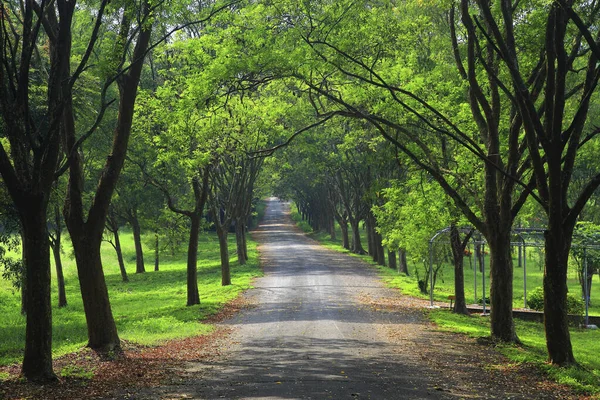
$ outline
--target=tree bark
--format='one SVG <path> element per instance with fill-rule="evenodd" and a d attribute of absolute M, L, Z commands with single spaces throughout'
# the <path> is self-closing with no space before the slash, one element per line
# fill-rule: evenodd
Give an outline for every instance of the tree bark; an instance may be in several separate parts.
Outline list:
<path fill-rule="evenodd" d="M 120 343 L 110 304 L 107 288 L 102 270 L 100 251 L 101 239 L 96 236 L 90 238 L 85 235 L 71 236 L 75 252 L 76 261 L 88 331 L 88 347 L 103 352 L 120 351 Z"/>
<path fill-rule="evenodd" d="M 393 269 L 397 269 L 397 262 L 396 253 L 397 252 L 388 250 L 388 263 L 390 268 Z"/>
<path fill-rule="evenodd" d="M 382 242 L 382 236 L 374 229 L 373 228 L 374 236 L 374 245 L 376 253 L 377 258 L 376 261 L 379 265 L 384 266 L 385 266 L 385 254 Z"/>
<path fill-rule="evenodd" d="M 196 213 L 189 215 L 191 222 L 190 233 L 188 246 L 187 261 L 187 306 L 190 306 L 200 304 L 200 299 L 197 280 L 197 263 L 198 241 L 199 237 L 201 216 Z"/>
<path fill-rule="evenodd" d="M 399 256 L 399 273 L 403 273 L 407 276 L 409 276 L 406 254 L 406 250 L 402 248 L 398 250 Z"/>
<path fill-rule="evenodd" d="M 143 251 L 141 237 L 141 229 L 137 215 L 137 211 L 133 210 L 130 214 L 130 222 L 132 226 L 136 256 L 136 273 L 146 273 L 145 268 L 143 255 Z"/>
<path fill-rule="evenodd" d="M 544 291 L 544 320 L 547 348 L 550 362 L 559 365 L 569 365 L 575 363 L 570 337 L 566 304 L 567 294 L 567 272 L 568 258 L 571 245 L 572 233 L 560 226 L 552 225 L 555 221 L 551 218 L 549 222 L 549 228 L 545 233 L 545 266 L 543 283 Z"/>
<path fill-rule="evenodd" d="M 64 277 L 62 263 L 60 252 L 60 238 L 57 238 L 55 243 L 52 248 L 55 264 L 56 273 L 57 277 L 58 299 L 58 307 L 61 308 L 67 306 L 67 302 L 66 295 Z"/>
<path fill-rule="evenodd" d="M 512 259 L 510 249 L 510 230 L 506 231 L 502 231 L 499 229 L 490 231 L 487 237 L 488 243 L 490 250 L 490 305 L 491 333 L 493 338 L 506 342 L 520 343 L 515 331 L 512 313 L 513 279 L 513 272 Z"/>
<path fill-rule="evenodd" d="M 50 249 L 45 221 L 47 221 L 47 199 L 39 198 L 44 195 L 28 199 L 28 204 L 18 208 L 20 215 L 23 233 L 23 250 L 25 262 L 26 287 L 25 294 L 26 320 L 26 333 L 24 357 L 22 367 L 22 373 L 25 378 L 31 381 L 44 383 L 58 380 L 52 368 L 52 320 L 50 280 Z"/>
<path fill-rule="evenodd" d="M 361 241 L 359 225 L 359 221 L 357 220 L 351 220 L 350 225 L 351 225 L 352 233 L 352 243 L 351 250 L 353 253 L 360 254 L 365 254 L 365 252 L 362 246 Z"/>
<path fill-rule="evenodd" d="M 242 218 L 237 218 L 235 224 L 236 242 L 236 246 L 238 261 L 239 265 L 246 265 L 247 256 L 245 250 L 245 228 L 242 221 Z"/>
<path fill-rule="evenodd" d="M 471 235 L 469 232 L 467 239 L 461 242 L 460 233 L 456 225 L 451 225 L 450 237 L 454 268 L 455 275 L 454 284 L 455 289 L 454 292 L 455 299 L 453 311 L 454 313 L 466 315 L 470 315 L 466 305 L 466 302 L 464 290 L 464 270 L 463 266 L 464 252 L 466 245 Z"/>
<path fill-rule="evenodd" d="M 159 238 L 158 233 L 155 233 L 155 242 L 154 251 L 155 255 L 154 266 L 154 271 L 159 271 Z"/>
<path fill-rule="evenodd" d="M 54 230 L 54 236 L 50 235 L 50 243 L 54 258 L 57 277 L 58 299 L 58 307 L 61 308 L 67 306 L 67 302 L 66 295 L 64 278 L 61 254 L 61 249 L 62 229 L 60 208 L 57 202 L 54 209 L 54 221 L 55 225 Z"/>
<path fill-rule="evenodd" d="M 122 279 L 123 282 L 127 282 L 129 281 L 127 273 L 124 262 L 121 244 L 120 243 L 120 237 L 119 235 L 118 228 L 117 226 L 113 233 L 115 244 L 115 249 L 118 260 L 118 262 Z"/>
<path fill-rule="evenodd" d="M 217 228 L 217 236 L 218 234 L 220 252 L 221 266 L 222 286 L 226 286 L 231 285 L 231 280 L 230 267 L 228 245 L 228 227 L 224 227 L 222 228 Z"/>

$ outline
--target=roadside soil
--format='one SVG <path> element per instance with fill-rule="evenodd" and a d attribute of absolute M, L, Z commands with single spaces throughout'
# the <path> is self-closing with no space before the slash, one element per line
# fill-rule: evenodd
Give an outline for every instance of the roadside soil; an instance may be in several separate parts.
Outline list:
<path fill-rule="evenodd" d="M 299 231 L 291 221 L 287 204 L 271 199 L 262 226 L 252 235 L 259 241 L 265 276 L 256 281 L 255 288 L 225 308 L 222 313 L 214 318 L 218 328 L 211 335 L 168 342 L 159 347 L 145 348 L 126 343 L 124 355 L 116 360 L 102 360 L 95 353 L 85 350 L 56 360 L 56 371 L 67 365 L 73 371 L 94 371 L 93 378 L 63 377 L 58 384 L 40 387 L 12 379 L 0 383 L 0 399 L 42 398 L 56 399 L 104 398 L 109 399 L 328 399 L 577 399 L 584 398 L 565 387 L 550 381 L 532 366 L 511 364 L 494 350 L 493 346 L 461 335 L 438 331 L 427 319 L 424 309 L 428 302 L 401 295 L 398 291 L 385 288 L 374 270 L 356 258 L 325 249 Z M 18 366 L 0 370 L 18 375 Z"/>

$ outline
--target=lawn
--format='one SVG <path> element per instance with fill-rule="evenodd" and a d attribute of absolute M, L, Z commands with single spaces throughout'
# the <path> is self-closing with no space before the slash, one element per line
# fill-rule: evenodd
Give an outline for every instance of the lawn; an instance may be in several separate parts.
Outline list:
<path fill-rule="evenodd" d="M 544 329 L 542 323 L 528 322 L 515 319 L 517 333 L 524 346 L 501 345 L 497 348 L 514 363 L 531 363 L 545 371 L 558 382 L 570 385 L 583 393 L 600 395 L 600 357 L 600 331 L 571 327 L 571 339 L 575 356 L 580 366 L 568 368 L 553 367 L 546 362 L 547 358 Z M 490 331 L 489 321 L 487 317 L 474 316 L 470 317 L 454 314 L 447 310 L 438 309 L 429 311 L 430 318 L 442 329 L 466 334 L 473 337 L 489 337 Z M 384 281 L 390 286 L 400 289 L 403 294 L 424 298 L 430 297 L 419 292 L 415 276 L 406 276 L 386 267 L 377 266 Z M 443 276 L 439 278 L 434 291 L 434 299 L 447 302 L 447 296 L 453 293 L 454 276 L 452 267 L 449 265 L 444 268 Z M 542 272 L 539 268 L 539 263 L 533 257 L 527 260 L 527 291 L 540 286 L 542 281 Z M 515 268 L 513 305 L 518 308 L 523 307 L 523 268 Z M 341 245 L 341 234 L 337 235 L 338 240 L 331 240 L 328 234 L 310 232 L 311 236 L 318 240 L 325 246 L 338 251 L 347 252 Z M 468 301 L 474 301 L 473 271 L 469 266 L 469 260 L 465 258 L 465 290 Z M 600 315 L 600 284 L 595 284 L 596 290 L 592 292 L 590 315 Z M 579 293 L 579 287 L 575 272 L 569 272 L 569 287 L 572 293 Z M 301 228 L 307 232 L 312 230 L 295 212 L 291 214 Z M 358 256 L 373 265 L 370 256 Z M 489 297 L 489 275 L 486 282 L 487 294 Z M 477 287 L 479 299 L 481 297 L 481 284 Z M 481 280 L 481 274 L 477 271 L 477 278 Z M 362 244 L 366 245 L 366 235 Z M 409 266 L 412 272 L 415 266 Z"/>
<path fill-rule="evenodd" d="M 248 240 L 249 262 L 244 266 L 238 266 L 235 250 L 235 235 L 229 235 L 229 248 L 232 259 L 232 286 L 221 287 L 219 247 L 216 234 L 208 232 L 202 233 L 199 241 L 198 262 L 198 280 L 201 304 L 186 308 L 186 243 L 175 255 L 160 254 L 160 271 L 154 271 L 153 249 L 145 248 L 145 264 L 147 273 L 135 274 L 135 251 L 131 232 L 123 231 L 121 235 L 124 257 L 130 281 L 126 283 L 122 282 L 114 249 L 107 243 L 102 244 L 102 259 L 113 312 L 121 339 L 145 345 L 153 345 L 169 339 L 181 338 L 204 334 L 212 331 L 214 326 L 201 321 L 207 317 L 219 311 L 225 303 L 235 298 L 242 291 L 251 287 L 252 279 L 261 274 L 255 242 Z M 65 237 L 63 259 L 68 306 L 60 309 L 56 307 L 57 291 L 55 280 L 52 289 L 53 313 L 53 357 L 76 351 L 87 343 L 86 324 L 76 271 L 69 244 L 69 238 Z M 3 316 L 0 328 L 0 365 L 4 365 L 21 362 L 24 348 L 25 318 L 20 313 L 20 294 L 5 280 L 0 279 L 0 312 Z"/>

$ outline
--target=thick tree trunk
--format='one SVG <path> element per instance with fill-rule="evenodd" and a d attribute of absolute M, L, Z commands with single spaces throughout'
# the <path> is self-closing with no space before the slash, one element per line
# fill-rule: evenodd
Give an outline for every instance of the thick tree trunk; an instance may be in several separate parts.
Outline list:
<path fill-rule="evenodd" d="M 357 220 L 353 220 L 355 221 L 351 221 L 352 237 L 352 243 L 351 250 L 353 253 L 360 254 L 365 254 L 365 252 L 362 246 L 361 241 L 359 225 L 359 221 Z"/>
<path fill-rule="evenodd" d="M 402 248 L 398 250 L 399 256 L 399 267 L 398 272 L 403 273 L 407 276 L 409 276 L 406 254 L 406 250 Z"/>
<path fill-rule="evenodd" d="M 388 263 L 390 268 L 393 269 L 397 269 L 397 263 L 396 252 L 394 251 L 389 251 L 388 249 Z"/>
<path fill-rule="evenodd" d="M 26 331 L 24 357 L 22 367 L 22 374 L 28 380 L 41 383 L 58 380 L 52 368 L 52 319 L 51 302 L 50 249 L 46 227 L 47 215 L 47 207 L 43 200 L 37 201 L 30 199 L 31 205 L 19 208 L 23 234 L 23 250 L 25 263 L 26 285 L 25 291 L 26 323 Z"/>
<path fill-rule="evenodd" d="M 146 272 L 144 263 L 143 252 L 141 237 L 141 228 L 137 217 L 137 213 L 138 212 L 134 211 L 131 216 L 130 222 L 132 226 L 135 247 L 136 255 L 136 273 L 142 273 Z"/>
<path fill-rule="evenodd" d="M 61 252 L 60 246 L 61 248 L 60 236 L 55 237 L 55 242 L 52 246 L 52 248 L 54 259 L 57 278 L 58 298 L 58 306 L 59 308 L 67 306 L 67 302 L 66 295 L 64 277 L 61 256 L 60 252 Z"/>
<path fill-rule="evenodd" d="M 545 233 L 545 269 L 543 282 L 544 290 L 544 319 L 547 347 L 550 362 L 559 365 L 567 365 L 575 363 L 570 337 L 566 304 L 567 292 L 567 272 L 568 258 L 571 245 L 572 232 L 565 231 L 560 225 L 554 225 L 550 218 L 549 229 Z"/>
<path fill-rule="evenodd" d="M 200 215 L 194 214 L 190 216 L 191 221 L 190 234 L 188 246 L 187 263 L 187 306 L 191 306 L 196 304 L 200 304 L 200 300 L 197 279 L 197 259 L 198 243 L 200 227 Z"/>
<path fill-rule="evenodd" d="M 120 351 L 120 343 L 110 304 L 108 293 L 102 266 L 100 253 L 101 237 L 96 236 L 90 237 L 84 235 L 72 236 L 72 240 L 75 252 L 76 261 L 88 331 L 88 347 L 98 351 L 105 352 Z"/>
<path fill-rule="evenodd" d="M 342 242 L 344 249 L 350 250 L 349 230 L 347 222 L 341 222 L 343 223 L 339 223 L 342 235 Z"/>
<path fill-rule="evenodd" d="M 118 227 L 115 227 L 114 231 L 113 229 L 113 233 L 115 244 L 115 249 L 118 260 L 118 262 L 122 279 L 123 282 L 127 282 L 129 281 L 127 273 L 124 262 L 118 229 Z"/>
<path fill-rule="evenodd" d="M 228 245 L 228 227 L 224 226 L 221 229 L 217 228 L 217 233 L 219 241 L 220 254 L 221 264 L 222 286 L 226 286 L 231 285 L 231 280 L 230 267 Z"/>
<path fill-rule="evenodd" d="M 493 338 L 508 342 L 520 342 L 515 331 L 512 310 L 513 282 L 513 274 L 512 259 L 510 249 L 510 229 L 504 232 L 500 229 L 491 230 L 487 238 L 490 249 L 490 289 L 491 309 L 490 313 L 491 325 L 491 334 Z"/>

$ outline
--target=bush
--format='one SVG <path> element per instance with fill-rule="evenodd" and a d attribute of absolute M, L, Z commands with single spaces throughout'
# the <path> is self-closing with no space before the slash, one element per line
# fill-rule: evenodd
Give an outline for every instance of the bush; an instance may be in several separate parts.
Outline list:
<path fill-rule="evenodd" d="M 535 310 L 542 311 L 544 308 L 544 295 L 542 287 L 537 287 L 528 293 L 527 299 L 527 303 L 530 308 Z M 567 292 L 567 310 L 568 314 L 577 315 L 582 315 L 584 311 L 584 303 L 582 299 L 575 295 Z"/>
<path fill-rule="evenodd" d="M 527 295 L 527 304 L 532 310 L 542 311 L 544 307 L 544 296 L 542 287 L 537 287 L 530 291 Z"/>

